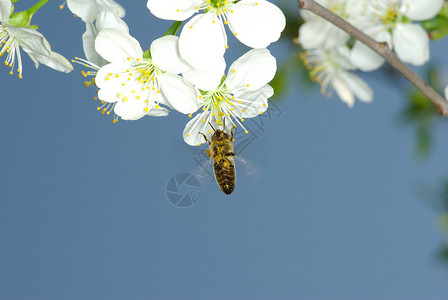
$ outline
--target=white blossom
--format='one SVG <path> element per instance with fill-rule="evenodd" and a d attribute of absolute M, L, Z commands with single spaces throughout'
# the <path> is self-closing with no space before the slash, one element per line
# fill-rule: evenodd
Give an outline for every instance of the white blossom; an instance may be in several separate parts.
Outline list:
<path fill-rule="evenodd" d="M 188 65 L 181 59 L 178 53 L 178 38 L 174 36 L 167 36 L 157 39 L 151 44 L 150 53 L 151 57 L 145 56 L 137 40 L 128 34 L 118 29 L 106 28 L 99 33 L 95 41 L 95 49 L 104 59 L 110 63 L 100 68 L 95 78 L 96 84 L 99 88 L 98 96 L 100 100 L 115 106 L 111 106 L 117 115 L 126 120 L 136 120 L 146 115 L 155 116 L 168 115 L 168 110 L 160 106 L 162 104 L 175 109 L 185 114 L 192 113 L 198 109 L 197 97 L 199 93 L 195 87 L 177 74 L 189 69 Z"/>
<path fill-rule="evenodd" d="M 64 57 L 57 53 L 52 51 L 50 45 L 43 35 L 33 28 L 25 27 L 17 27 L 10 24 L 11 2 L 10 0 L 0 0 L 0 57 L 6 54 L 5 65 L 11 68 L 10 74 L 14 74 L 14 70 L 17 70 L 19 78 L 22 78 L 23 68 L 20 48 L 21 49 L 26 52 L 35 64 L 37 69 L 40 63 L 46 65 L 58 71 L 65 72 L 67 73 L 73 70 L 72 65 Z"/>
<path fill-rule="evenodd" d="M 213 133 L 212 125 L 215 129 L 220 128 L 228 132 L 237 124 L 239 125 L 247 132 L 243 124 L 245 118 L 251 118 L 261 114 L 268 108 L 268 100 L 274 93 L 272 87 L 268 84 L 274 77 L 276 70 L 276 60 L 267 49 L 254 49 L 249 51 L 233 63 L 230 67 L 227 76 L 223 82 L 216 85 L 213 89 L 203 92 L 199 99 L 202 111 L 189 121 L 184 130 L 183 135 L 185 141 L 190 145 L 199 145 L 205 141 L 203 136 L 199 133 L 205 134 L 209 140 Z"/>
<path fill-rule="evenodd" d="M 180 35 L 179 50 L 182 57 L 195 68 L 201 70 L 209 70 L 218 64 L 228 47 L 225 26 L 226 24 L 234 36 L 246 45 L 252 48 L 265 48 L 271 43 L 277 41 L 286 24 L 285 16 L 278 7 L 265 0 L 243 0 L 239 1 L 229 0 L 148 0 L 147 5 L 148 9 L 156 16 L 162 19 L 184 21 L 200 11 L 203 11 L 192 18 L 185 24 Z"/>
<path fill-rule="evenodd" d="M 346 46 L 338 48 L 330 49 L 315 48 L 302 53 L 301 56 L 309 70 L 310 78 L 314 81 L 318 82 L 321 86 L 321 92 L 330 96 L 334 90 L 345 104 L 346 103 L 349 107 L 353 107 L 355 101 L 355 97 L 364 102 L 371 102 L 373 97 L 373 93 L 371 89 L 365 82 L 352 72 L 355 68 L 349 61 L 349 50 Z"/>
<path fill-rule="evenodd" d="M 420 24 L 412 22 L 425 20 L 433 18 L 440 10 L 444 0 L 368 0 L 363 14 L 364 18 L 363 26 L 362 30 L 378 42 L 387 42 L 391 48 L 393 48 L 398 57 L 404 62 L 419 66 L 425 64 L 429 59 L 429 38 L 427 33 Z M 351 62 L 363 71 L 369 71 L 377 69 L 384 63 L 384 59 L 372 50 L 357 40 L 354 45 L 351 55 Z"/>

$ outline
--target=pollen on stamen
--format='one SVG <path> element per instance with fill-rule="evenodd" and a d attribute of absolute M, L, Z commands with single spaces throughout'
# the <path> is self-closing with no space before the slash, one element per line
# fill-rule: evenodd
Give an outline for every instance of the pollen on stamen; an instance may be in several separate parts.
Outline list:
<path fill-rule="evenodd" d="M 227 45 L 225 45 L 225 49 L 228 49 L 230 47 Z"/>
<path fill-rule="evenodd" d="M 145 107 L 144 111 L 147 112 L 149 111 L 149 108 L 147 107 Z"/>
<path fill-rule="evenodd" d="M 187 133 L 186 136 L 189 137 L 190 135 L 191 134 Z"/>
<path fill-rule="evenodd" d="M 191 118 L 192 116 L 193 115 L 189 114 L 188 117 Z M 188 137 L 188 134 L 187 135 Z"/>
<path fill-rule="evenodd" d="M 204 119 L 202 119 L 202 122 L 205 123 L 207 121 Z"/>

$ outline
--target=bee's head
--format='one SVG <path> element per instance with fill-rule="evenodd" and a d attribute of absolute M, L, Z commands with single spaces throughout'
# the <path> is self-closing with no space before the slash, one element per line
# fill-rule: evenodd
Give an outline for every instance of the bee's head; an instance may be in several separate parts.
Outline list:
<path fill-rule="evenodd" d="M 218 129 L 216 129 L 212 137 L 212 141 L 220 141 L 227 140 L 229 139 L 229 135 L 223 131 Z"/>

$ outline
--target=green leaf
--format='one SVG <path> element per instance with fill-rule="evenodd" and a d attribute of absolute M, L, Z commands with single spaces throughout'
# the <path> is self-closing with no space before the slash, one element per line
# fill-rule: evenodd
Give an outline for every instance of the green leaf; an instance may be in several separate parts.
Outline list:
<path fill-rule="evenodd" d="M 438 14 L 433 19 L 422 21 L 422 25 L 427 32 L 428 30 L 428 33 L 431 39 L 436 40 L 440 39 L 448 35 L 448 4 L 445 2 L 442 8 Z"/>

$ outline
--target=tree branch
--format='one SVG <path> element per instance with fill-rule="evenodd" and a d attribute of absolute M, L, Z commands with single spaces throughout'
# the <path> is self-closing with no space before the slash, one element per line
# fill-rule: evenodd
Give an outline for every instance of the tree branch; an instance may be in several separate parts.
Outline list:
<path fill-rule="evenodd" d="M 373 39 L 349 23 L 319 4 L 312 0 L 298 0 L 299 6 L 302 9 L 310 11 L 332 23 L 346 32 L 354 38 L 360 41 L 380 55 L 393 67 L 406 78 L 435 104 L 438 110 L 441 115 L 448 116 L 448 101 L 446 100 L 440 95 L 428 84 L 398 58 L 389 48 L 386 42 L 378 42 Z"/>

